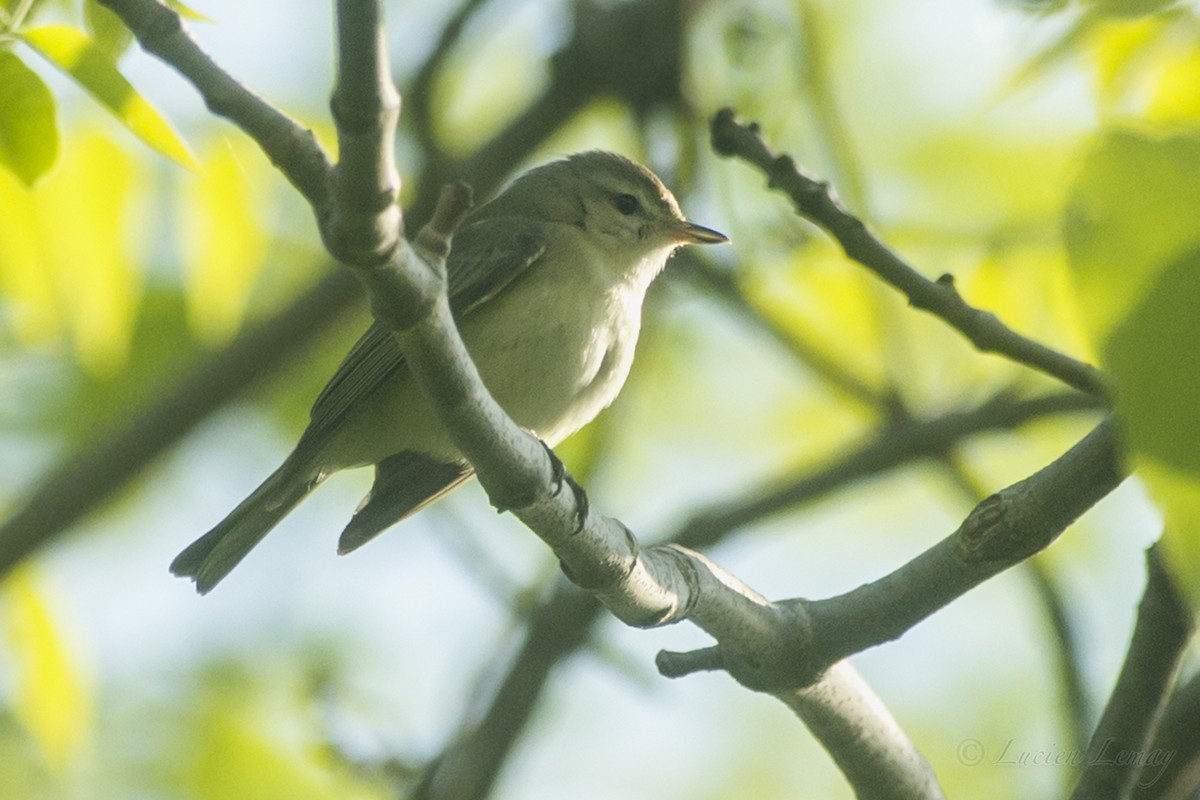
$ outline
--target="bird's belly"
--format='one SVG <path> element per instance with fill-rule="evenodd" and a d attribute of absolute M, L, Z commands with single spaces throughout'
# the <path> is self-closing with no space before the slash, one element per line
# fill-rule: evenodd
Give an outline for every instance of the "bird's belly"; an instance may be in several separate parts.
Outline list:
<path fill-rule="evenodd" d="M 628 374 L 638 334 L 641 296 L 626 296 L 622 291 L 566 292 L 549 275 L 524 282 L 518 291 L 503 292 L 470 314 L 460 332 L 488 390 L 516 423 L 553 446 L 587 424 L 616 397 Z M 362 401 L 344 422 L 322 460 L 327 471 L 370 464 L 401 451 L 418 451 L 449 460 L 461 458 L 408 369 L 404 368 Z"/>
<path fill-rule="evenodd" d="M 489 303 L 464 326 L 463 337 L 490 392 L 515 421 L 553 446 L 588 423 L 616 397 L 628 374 L 638 333 L 639 308 L 630 313 L 617 293 L 562 296 L 561 288 L 551 285 L 522 287 L 524 291 L 501 295 Z"/>

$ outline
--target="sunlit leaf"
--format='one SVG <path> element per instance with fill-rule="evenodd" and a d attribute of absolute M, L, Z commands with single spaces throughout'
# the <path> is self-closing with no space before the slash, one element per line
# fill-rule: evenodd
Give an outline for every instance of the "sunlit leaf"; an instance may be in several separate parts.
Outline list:
<path fill-rule="evenodd" d="M 1200 136 L 1184 136 L 1160 140 L 1125 131 L 1105 135 L 1090 152 L 1074 185 L 1068 205 L 1065 234 L 1072 267 L 1080 290 L 1079 306 L 1094 340 L 1101 341 L 1153 285 L 1161 271 L 1200 243 L 1200 169 Z"/>
<path fill-rule="evenodd" d="M 133 34 L 117 14 L 95 0 L 84 0 L 84 16 L 88 30 L 97 47 L 115 61 L 125 52 L 133 40 Z"/>
<path fill-rule="evenodd" d="M 1087 326 L 1115 386 L 1116 404 L 1130 456 L 1166 517 L 1167 552 L 1178 574 L 1195 576 L 1200 570 L 1194 559 L 1200 551 L 1200 417 L 1195 410 L 1200 387 L 1200 316 L 1196 312 L 1196 298 L 1200 296 L 1200 220 L 1194 212 L 1200 202 L 1200 136 L 1153 139 L 1126 132 L 1105 136 L 1089 156 L 1072 191 L 1066 229 L 1068 250 Z"/>
<path fill-rule="evenodd" d="M 235 332 L 245 311 L 249 292 L 260 272 L 270 237 L 261 222 L 262 213 L 269 201 L 265 188 L 268 172 L 260 153 L 243 138 L 223 140 L 211 147 L 204 157 L 198 173 L 186 181 L 180 209 L 179 232 L 187 281 L 189 321 L 202 337 L 212 342 L 223 341 Z"/>
<path fill-rule="evenodd" d="M 136 161 L 116 144 L 96 133 L 83 135 L 66 149 L 59 170 L 38 189 L 38 221 L 44 257 L 42 268 L 55 276 L 58 297 L 72 334 L 79 359 L 89 369 L 108 372 L 126 358 L 142 282 L 132 253 L 131 213 L 140 182 Z"/>
<path fill-rule="evenodd" d="M 4 612 L 0 617 L 16 686 L 12 702 L 14 713 L 36 743 L 44 758 L 54 771 L 63 772 L 86 749 L 91 736 L 93 709 L 88 685 L 68 648 L 34 577 L 27 568 L 14 571 L 0 586 L 0 599 Z"/>
<path fill-rule="evenodd" d="M 1194 123 L 1200 119 L 1200 47 L 1190 47 L 1187 52 L 1166 65 L 1155 84 L 1153 95 L 1147 107 L 1147 116 L 1157 122 L 1175 122 Z"/>
<path fill-rule="evenodd" d="M 1112 109 L 1144 80 L 1146 75 L 1162 57 L 1164 49 L 1170 49 L 1172 36 L 1181 29 L 1182 38 L 1191 39 L 1188 16 L 1175 12 L 1161 13 L 1119 12 L 1119 0 L 1102 8 L 1095 4 L 1073 20 L 1065 31 L 1038 51 L 1016 70 L 1000 92 L 1003 97 L 1045 78 L 1047 74 L 1081 58 L 1093 67 L 1101 109 Z"/>
<path fill-rule="evenodd" d="M 4 302 L 5 333 L 12 335 L 25 344 L 56 338 L 62 335 L 66 325 L 56 294 L 54 275 L 46 266 L 43 238 L 40 233 L 36 197 L 8 173 L 0 171 L 0 207 L 3 211 L 3 222 L 0 226 L 0 294 Z"/>
<path fill-rule="evenodd" d="M 1200 250 L 1193 251 L 1161 271 L 1148 292 L 1108 334 L 1102 356 L 1117 387 L 1117 407 L 1129 438 L 1139 451 L 1172 468 L 1200 480 L 1200 415 L 1197 411 L 1197 400 L 1200 396 L 1200 324 L 1197 302 L 1200 298 Z"/>
<path fill-rule="evenodd" d="M 36 74 L 11 52 L 0 50 L 0 162 L 29 187 L 54 164 L 58 149 L 58 136 L 55 101 L 50 91 Z"/>
<path fill-rule="evenodd" d="M 14 335 L 25 343 L 58 338 L 70 333 L 79 362 L 92 373 L 109 372 L 126 359 L 142 284 L 136 265 L 133 204 L 143 184 L 135 160 L 115 144 L 95 133 L 75 137 L 65 150 L 57 168 L 32 191 L 25 190 L 14 180 L 0 173 L 0 201 L 4 224 L 0 224 L 0 289 L 4 302 L 4 321 Z"/>
<path fill-rule="evenodd" d="M 1089 39 L 1089 50 L 1094 66 L 1101 105 L 1106 108 L 1114 107 L 1154 59 L 1156 46 L 1167 26 L 1164 20 L 1154 17 L 1135 17 L 1131 19 L 1109 19 L 1093 15 L 1094 24 Z"/>
<path fill-rule="evenodd" d="M 153 149 L 182 165 L 192 167 L 196 163 L 187 146 L 159 114 L 122 76 L 111 56 L 83 32 L 69 26 L 51 25 L 24 31 L 22 36 L 31 46 L 74 79 L 108 109 L 132 132 Z"/>

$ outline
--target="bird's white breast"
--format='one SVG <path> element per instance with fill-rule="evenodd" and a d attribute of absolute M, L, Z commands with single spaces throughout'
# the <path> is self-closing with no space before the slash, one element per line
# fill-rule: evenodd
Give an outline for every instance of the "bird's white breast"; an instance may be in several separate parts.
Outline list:
<path fill-rule="evenodd" d="M 573 260 L 551 259 L 534 267 L 513 291 L 503 293 L 478 311 L 464 327 L 463 336 L 489 389 L 514 420 L 553 446 L 588 423 L 617 396 L 629 373 L 640 328 L 641 307 L 648 281 L 632 279 L 629 273 L 614 275 L 608 263 L 589 246 L 571 249 L 586 256 Z"/>
<path fill-rule="evenodd" d="M 637 266 L 616 270 L 609 254 L 599 252 L 576 228 L 564 227 L 548 247 L 545 255 L 506 289 L 470 313 L 459 329 L 488 389 L 513 420 L 553 446 L 585 425 L 614 400 L 628 376 L 640 327 L 641 306 L 647 286 L 665 262 L 670 247 L 646 255 Z M 460 457 L 406 368 L 361 403 L 339 431 L 336 444 L 327 450 L 330 470 L 373 463 L 400 451 L 413 450 L 451 459 Z"/>

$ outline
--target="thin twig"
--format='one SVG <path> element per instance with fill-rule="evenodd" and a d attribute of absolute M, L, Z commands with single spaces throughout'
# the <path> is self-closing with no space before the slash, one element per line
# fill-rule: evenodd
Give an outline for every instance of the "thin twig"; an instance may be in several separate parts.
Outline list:
<path fill-rule="evenodd" d="M 1172 692 L 1150 748 L 1145 754 L 1145 765 L 1132 793 L 1133 800 L 1178 800 L 1195 797 L 1200 790 L 1200 673 L 1194 673 Z"/>
<path fill-rule="evenodd" d="M 954 286 L 953 276 L 945 274 L 935 281 L 927 279 L 878 238 L 865 223 L 843 207 L 828 184 L 811 177 L 798 169 L 791 156 L 774 154 L 755 124 L 742 124 L 730 109 L 723 109 L 712 119 L 711 133 L 714 150 L 722 155 L 737 157 L 759 168 L 768 177 L 768 185 L 790 197 L 800 214 L 827 231 L 840 245 L 848 257 L 868 268 L 908 297 L 910 305 L 938 316 L 960 332 L 980 351 L 997 353 L 1050 375 L 1079 390 L 1102 397 L 1108 396 L 1104 376 L 1096 368 L 1015 332 L 993 314 L 974 307 L 965 302 Z"/>
<path fill-rule="evenodd" d="M 191 36 L 185 24 L 176 12 L 155 0 L 100 0 L 101 4 L 115 12 L 135 35 L 143 48 L 169 64 L 194 85 L 211 111 L 230 120 L 257 142 L 271 161 L 313 207 L 322 207 L 326 201 L 331 164 L 312 132 L 259 97 L 216 64 Z"/>
<path fill-rule="evenodd" d="M 1160 544 L 1156 543 L 1146 551 L 1147 582 L 1139 608 L 1132 638 L 1119 677 L 1089 746 L 1084 770 L 1071 796 L 1073 800 L 1127 800 L 1145 770 L 1148 777 L 1158 776 L 1160 764 L 1153 762 L 1147 749 L 1164 708 L 1186 647 L 1196 626 L 1194 614 L 1178 591 L 1161 559 Z"/>

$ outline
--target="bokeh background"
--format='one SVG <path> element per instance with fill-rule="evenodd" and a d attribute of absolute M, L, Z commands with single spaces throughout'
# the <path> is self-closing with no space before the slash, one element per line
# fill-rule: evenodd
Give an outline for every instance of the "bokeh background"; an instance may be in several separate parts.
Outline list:
<path fill-rule="evenodd" d="M 964 296 L 1030 336 L 1092 361 L 1062 243 L 1063 211 L 1080 165 L 1103 130 L 1187 128 L 1200 116 L 1200 53 L 1192 4 L 1115 10 L 1099 3 L 1007 3 L 984 0 L 738 0 L 726 3 L 481 1 L 435 73 L 412 88 L 458 2 L 387 3 L 389 40 L 405 105 L 398 156 L 415 222 L 428 206 L 432 178 L 463 177 L 487 189 L 523 167 L 584 148 L 615 149 L 651 164 L 675 190 L 688 217 L 728 233 L 734 243 L 700 262 L 679 256 L 652 292 L 633 376 L 616 405 L 562 451 L 598 506 L 655 542 L 698 513 L 823 466 L 872 436 L 895 406 L 922 420 L 978 405 L 1002 390 L 1031 396 L 1057 391 L 1050 380 L 979 352 L 848 261 L 746 165 L 717 159 L 707 146 L 706 119 L 729 105 L 817 176 L 929 277 L 952 271 Z M 338 474 L 288 519 L 210 596 L 200 598 L 165 569 L 175 553 L 221 518 L 288 453 L 323 382 L 368 322 L 363 302 L 327 302 L 292 346 L 260 349 L 248 380 L 60 535 L 40 541 L 0 582 L 0 798 L 385 798 L 412 790 L 432 760 L 481 716 L 524 639 L 530 612 L 558 587 L 558 566 L 536 539 L 470 485 L 346 559 L 335 557 L 335 537 L 370 484 L 367 472 Z M 150 150 L 68 79 L 15 43 L 57 98 L 61 144 L 56 164 L 32 189 L 0 170 L 0 516 L 17 514 L 33 493 L 117 431 L 131 431 L 179 383 L 331 279 L 309 211 L 241 133 L 208 114 L 192 88 L 134 45 L 120 68 L 190 145 L 197 166 L 186 169 Z M 1094 720 L 1118 670 L 1143 582 L 1142 552 L 1162 526 L 1140 483 L 1129 480 L 1036 561 L 983 585 L 895 642 L 855 657 L 858 666 L 934 766 L 951 797 L 1054 797 L 1072 782 L 1072 767 L 1005 763 L 1017 753 L 1068 752 L 1080 746 L 1071 714 Z M 705 646 L 703 635 L 687 626 L 636 632 L 601 617 L 584 645 L 557 665 L 493 787 L 493 798 L 850 797 L 850 790 L 811 736 L 782 706 L 715 673 L 667 681 L 653 669 L 656 650 Z M 708 554 L 770 598 L 835 595 L 885 574 L 953 531 L 975 500 L 1044 466 L 1095 424 L 1097 414 L 1077 411 L 967 438 L 944 460 L 921 460 L 729 532 Z M 221 65 L 328 141 L 333 31 L 329 3 L 195 1 L 194 34 Z M 1046 613 L 1046 587 L 1063 603 L 1084 703 L 1072 707 L 1060 673 L 1061 644 Z M 636 39 L 597 30 L 633 5 L 671 8 Z M 36 24 L 83 24 L 79 3 L 38 3 Z M 563 77 L 561 51 L 589 41 L 582 74 Z"/>

